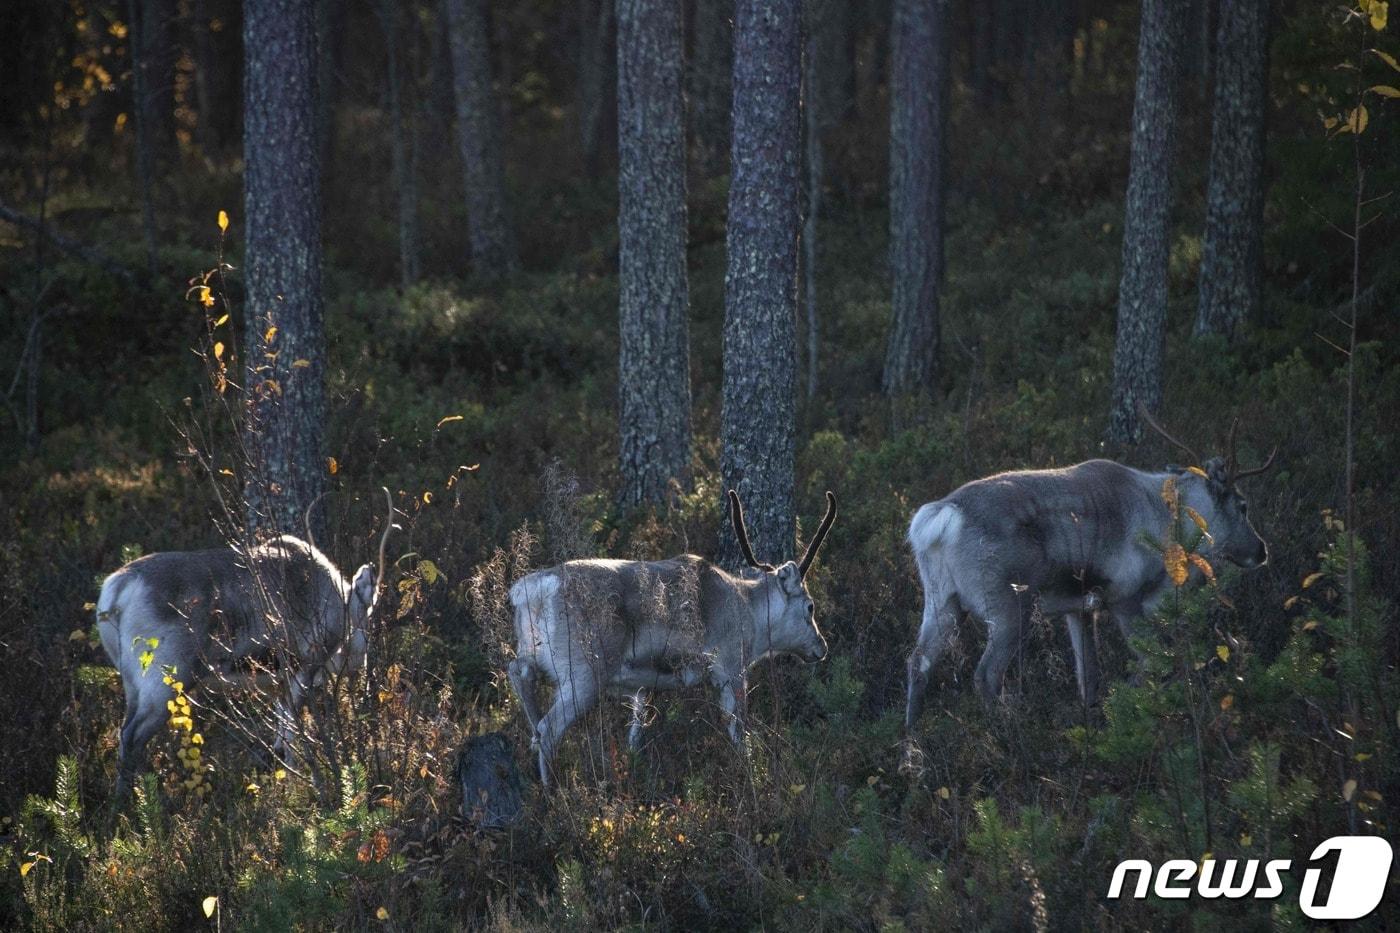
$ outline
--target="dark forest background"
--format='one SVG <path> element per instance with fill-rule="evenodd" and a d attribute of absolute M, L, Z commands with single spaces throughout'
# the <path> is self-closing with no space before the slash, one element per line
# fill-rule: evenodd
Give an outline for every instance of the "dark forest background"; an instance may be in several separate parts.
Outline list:
<path fill-rule="evenodd" d="M 1397 42 L 1386 4 L 1272 0 L 892 1 L 384 0 L 10 0 L 0 74 L 0 696 L 1 923 L 34 929 L 170 929 L 217 921 L 240 928 L 1142 928 L 1303 927 L 1294 876 L 1281 900 L 1106 901 L 1113 866 L 1122 858 L 1293 858 L 1336 833 L 1395 835 L 1400 766 L 1397 270 Z M 1143 675 L 1111 623 L 1096 633 L 1108 682 L 1095 708 L 1078 702 L 1065 632 L 1041 619 L 996 710 L 983 709 L 968 683 L 986 632 L 970 619 L 934 678 L 913 761 L 901 753 L 905 663 L 921 602 L 904 535 L 916 507 L 995 470 L 1062 466 L 1100 455 L 1154 469 L 1182 455 L 1137 422 L 1140 401 L 1203 454 L 1223 453 L 1236 418 L 1243 462 L 1279 461 L 1247 490 L 1270 564 L 1176 596 L 1151 629 L 1161 648 Z M 512 635 L 503 589 L 522 572 L 574 557 L 736 556 L 721 504 L 729 486 L 744 492 L 759 554 L 786 558 L 815 528 L 829 488 L 843 511 L 809 581 L 832 656 L 824 665 L 764 664 L 752 673 L 750 760 L 735 755 L 707 693 L 661 696 L 645 748 L 629 755 L 620 706 L 606 704 L 566 739 L 558 792 L 529 791 L 525 822 L 504 834 L 463 825 L 453 755 L 465 736 L 504 729 L 530 772 L 524 721 L 502 675 Z M 122 690 L 97 638 L 92 609 L 102 577 L 139 553 L 208 547 L 269 530 L 301 531 L 304 507 L 329 489 L 316 540 L 345 571 L 368 559 L 378 540 L 383 485 L 401 513 L 386 625 L 374 637 L 369 688 L 338 698 L 332 776 L 315 786 L 267 767 L 213 711 L 201 723 L 213 790 L 191 791 L 174 732 L 155 741 L 154 772 L 128 807 L 111 805 Z M 1396 920 L 1395 874 L 1373 927 Z"/>

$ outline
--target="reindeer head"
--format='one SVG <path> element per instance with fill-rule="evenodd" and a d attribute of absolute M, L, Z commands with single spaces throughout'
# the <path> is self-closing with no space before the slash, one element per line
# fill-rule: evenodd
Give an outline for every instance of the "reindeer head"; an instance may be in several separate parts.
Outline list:
<path fill-rule="evenodd" d="M 741 504 L 737 492 L 730 490 L 728 494 L 732 523 L 742 552 L 748 564 L 764 574 L 760 587 L 760 594 L 754 603 L 756 619 L 760 629 L 766 636 L 766 652 L 794 654 L 806 661 L 820 661 L 826 657 L 829 648 L 815 621 L 814 604 L 803 580 L 836 517 L 836 500 L 833 493 L 827 491 L 827 511 L 817 531 L 799 562 L 789 561 L 776 568 L 755 559 L 748 537 Z"/>
<path fill-rule="evenodd" d="M 356 570 L 346 595 L 346 639 L 336 650 L 331 663 L 337 672 L 347 669 L 354 670 L 363 669 L 366 663 L 370 628 L 382 589 L 385 575 L 387 545 L 391 532 L 400 528 L 394 522 L 394 509 L 389 491 L 383 487 L 387 508 L 386 522 L 379 544 L 377 564 L 364 564 Z M 314 501 L 307 511 L 307 527 L 308 541 L 312 541 L 309 518 Z"/>
<path fill-rule="evenodd" d="M 1262 466 L 1246 470 L 1239 469 L 1236 452 L 1238 417 L 1232 423 L 1225 457 L 1214 457 L 1203 461 L 1193 450 L 1172 436 L 1149 414 L 1144 406 L 1139 405 L 1140 412 L 1147 424 L 1171 443 L 1187 453 L 1193 463 L 1205 476 L 1200 478 L 1195 470 L 1182 472 L 1200 480 L 1182 487 L 1183 501 L 1205 517 L 1210 535 L 1204 548 L 1208 555 L 1214 555 L 1246 568 L 1262 567 L 1268 561 L 1268 548 L 1249 518 L 1247 501 L 1239 489 L 1239 481 L 1266 472 L 1273 464 L 1277 451 L 1276 446 Z"/>

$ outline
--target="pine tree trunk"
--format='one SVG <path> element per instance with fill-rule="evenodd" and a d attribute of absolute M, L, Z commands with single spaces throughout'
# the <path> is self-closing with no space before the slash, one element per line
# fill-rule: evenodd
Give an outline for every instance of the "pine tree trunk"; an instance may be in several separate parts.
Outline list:
<path fill-rule="evenodd" d="M 445 0 L 449 40 L 452 56 L 457 125 L 468 211 L 468 231 L 475 274 L 488 278 L 498 278 L 514 272 L 518 266 L 516 247 L 506 208 L 505 174 L 499 127 L 500 114 L 492 83 L 489 34 L 485 0 Z"/>
<path fill-rule="evenodd" d="M 1171 167 L 1180 90 L 1181 54 L 1190 5 L 1173 0 L 1143 0 L 1135 100 L 1132 131 L 1130 172 L 1126 199 L 1111 408 L 1108 438 L 1116 442 L 1137 442 L 1141 432 L 1137 409 L 1139 403 L 1156 412 L 1161 402 L 1168 285 L 1169 231 L 1171 204 Z"/>
<path fill-rule="evenodd" d="M 895 0 L 893 28 L 893 67 L 891 100 L 890 203 L 890 257 L 892 281 L 892 323 L 882 385 L 890 397 L 933 391 L 936 385 L 939 342 L 939 293 L 943 271 L 943 242 L 946 108 L 948 77 L 948 0 Z"/>
<path fill-rule="evenodd" d="M 617 60 L 610 56 L 614 30 L 615 0 L 590 0 L 578 4 L 579 29 L 578 100 L 579 140 L 586 170 L 591 174 L 596 173 L 601 165 L 604 141 L 604 125 L 608 99 L 614 88 L 611 64 Z"/>
<path fill-rule="evenodd" d="M 142 0 L 128 0 L 129 36 L 128 46 L 132 69 L 132 110 L 135 133 L 135 164 L 142 214 L 142 232 L 146 253 L 147 273 L 154 279 L 156 263 L 156 222 L 154 200 L 155 146 L 153 130 L 150 124 L 149 91 L 149 70 L 145 56 L 143 18 L 149 11 L 143 8 Z"/>
<path fill-rule="evenodd" d="M 175 85 L 176 51 L 175 39 L 176 13 L 174 0 L 140 0 L 142 6 L 140 32 L 142 67 L 145 73 L 144 117 L 149 136 L 153 166 L 158 168 L 173 163 L 176 153 L 175 116 Z"/>
<path fill-rule="evenodd" d="M 619 196 L 620 350 L 619 368 L 620 502 L 623 507 L 664 501 L 672 480 L 689 485 L 690 431 L 686 176 L 683 86 L 684 0 L 617 0 Z"/>
<path fill-rule="evenodd" d="M 793 502 L 796 388 L 795 332 L 798 243 L 799 238 L 801 17 L 800 0 L 737 0 L 735 19 L 732 168 L 728 207 L 721 472 L 724 487 L 738 490 L 747 509 L 751 539 L 762 559 L 775 562 L 791 558 L 794 545 Z M 732 531 L 721 535 L 720 560 L 730 567 L 741 561 Z"/>
<path fill-rule="evenodd" d="M 701 177 L 716 177 L 727 172 L 731 140 L 731 111 L 734 38 L 733 33 L 734 0 L 695 0 L 693 15 L 693 50 L 689 70 L 690 133 L 697 171 Z"/>
<path fill-rule="evenodd" d="M 1269 0 L 1221 0 L 1210 168 L 1196 335 L 1217 334 L 1232 337 L 1240 323 L 1254 318 L 1260 302 L 1260 271 L 1264 192 L 1264 148 L 1268 71 Z"/>
<path fill-rule="evenodd" d="M 327 184 L 335 162 L 334 153 L 336 134 L 335 118 L 340 86 L 339 73 L 347 0 L 311 0 L 315 7 L 318 48 L 317 70 L 319 94 L 316 117 L 316 130 L 321 164 L 326 170 L 322 180 Z"/>
<path fill-rule="evenodd" d="M 246 0 L 244 5 L 245 85 L 245 338 L 246 392 L 245 446 L 248 458 L 245 497 L 249 533 L 297 533 L 304 510 L 322 490 L 325 476 L 322 445 L 324 415 L 323 374 L 325 359 L 321 286 L 321 220 L 317 125 L 318 65 L 314 6 L 301 0 Z"/>
<path fill-rule="evenodd" d="M 416 283 L 420 276 L 419 230 L 416 179 L 413 169 L 416 160 L 412 151 L 416 137 L 414 111 L 411 95 L 411 68 L 407 67 L 399 45 L 402 35 L 399 0 L 380 0 L 376 10 L 385 39 L 387 74 L 386 88 L 388 101 L 391 156 L 398 203 L 401 284 L 406 289 Z M 405 93 L 406 83 L 410 91 Z"/>
<path fill-rule="evenodd" d="M 820 58 L 820 24 L 809 21 L 809 36 L 804 67 L 804 127 L 806 186 L 806 206 L 802 236 L 802 294 L 806 320 L 806 359 L 807 367 L 806 392 L 809 399 L 816 395 L 819 385 L 819 361 L 820 327 L 817 288 L 818 234 L 823 178 L 823 155 L 821 138 L 823 127 L 824 96 L 821 91 Z"/>

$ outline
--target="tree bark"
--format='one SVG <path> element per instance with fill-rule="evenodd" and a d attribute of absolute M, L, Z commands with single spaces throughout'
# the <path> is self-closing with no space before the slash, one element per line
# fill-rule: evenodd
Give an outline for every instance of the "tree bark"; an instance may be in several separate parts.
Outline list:
<path fill-rule="evenodd" d="M 1216 73 L 1206 221 L 1195 335 L 1220 334 L 1231 339 L 1240 324 L 1255 317 L 1260 301 L 1260 269 L 1264 195 L 1264 148 L 1268 74 L 1269 0 L 1221 0 L 1218 44 L 1220 53 Z"/>
<path fill-rule="evenodd" d="M 1170 176 L 1180 88 L 1180 61 L 1190 5 L 1173 0 L 1144 0 L 1142 7 L 1129 179 L 1126 199 L 1111 408 L 1108 438 L 1116 442 L 1137 442 L 1141 433 L 1137 407 L 1140 402 L 1153 412 L 1160 407 L 1168 288 L 1169 231 L 1172 197 Z"/>
<path fill-rule="evenodd" d="M 492 83 L 489 34 L 485 0 L 444 0 L 453 65 L 457 126 L 468 212 L 468 230 L 475 273 L 486 278 L 497 278 L 514 272 L 518 266 L 516 247 L 506 208 L 505 175 L 499 128 L 499 109 Z"/>
<path fill-rule="evenodd" d="M 174 0 L 139 0 L 142 6 L 140 22 L 141 66 L 144 72 L 144 95 L 142 106 L 150 140 L 153 165 L 159 166 L 171 163 L 175 157 L 176 145 L 174 104 L 175 96 L 176 47 L 175 40 L 176 12 Z"/>
<path fill-rule="evenodd" d="M 806 394 L 809 399 L 815 396 L 819 387 L 819 361 L 820 325 L 817 292 L 818 233 L 823 179 L 822 116 L 824 101 L 820 88 L 818 32 L 809 30 L 804 71 L 804 127 L 806 186 L 806 199 L 802 238 L 802 294 L 806 320 Z"/>
<path fill-rule="evenodd" d="M 603 129 L 608 100 L 615 86 L 610 65 L 617 60 L 609 55 L 614 33 L 614 0 L 591 0 L 578 3 L 577 14 L 579 19 L 578 102 L 579 140 L 585 168 L 591 174 L 596 173 L 601 165 L 604 139 Z"/>
<path fill-rule="evenodd" d="M 734 0 L 695 0 L 693 16 L 693 49 L 689 70 L 690 131 L 697 170 L 702 177 L 722 176 L 728 169 L 728 158 L 730 149 L 732 81 L 734 40 L 733 29 Z"/>
<path fill-rule="evenodd" d="M 623 507 L 663 502 L 673 479 L 688 486 L 690 459 L 690 411 L 688 314 L 686 172 L 683 85 L 684 0 L 617 0 L 619 196 L 620 350 L 619 368 L 620 502 Z"/>
<path fill-rule="evenodd" d="M 320 187 L 316 114 L 318 70 L 314 5 L 300 0 L 246 0 L 244 5 L 245 75 L 245 173 L 246 391 L 245 447 L 249 463 L 244 492 L 250 534 L 299 533 L 304 510 L 324 488 L 322 432 L 324 418 L 323 373 L 325 358 L 321 286 L 322 265 Z"/>
<path fill-rule="evenodd" d="M 893 25 L 893 68 L 891 98 L 890 209 L 890 257 L 892 281 L 892 324 L 885 362 L 883 388 L 891 396 L 931 392 L 936 386 L 940 328 L 939 290 L 944 268 L 944 192 L 949 33 L 948 0 L 896 0 Z"/>
<path fill-rule="evenodd" d="M 721 471 L 724 487 L 736 489 L 744 500 L 755 550 L 771 563 L 791 558 L 794 545 L 793 501 L 796 391 L 795 329 L 798 244 L 799 238 L 801 17 L 800 0 L 737 0 L 734 31 L 732 165 L 728 207 Z M 732 531 L 721 535 L 720 561 L 735 567 L 742 560 Z"/>
<path fill-rule="evenodd" d="M 336 137 L 335 119 L 340 87 L 339 72 L 345 20 L 347 15 L 346 0 L 311 0 L 315 7 L 318 48 L 317 68 L 319 93 L 316 116 L 317 143 L 322 166 L 330 167 L 335 165 L 334 152 Z M 330 183 L 325 176 L 331 174 L 329 168 L 322 178 L 323 183 Z"/>
<path fill-rule="evenodd" d="M 414 145 L 416 141 L 414 104 L 412 97 L 412 71 L 401 52 L 402 26 L 399 0 L 380 0 L 376 10 L 385 40 L 387 76 L 386 88 L 389 114 L 391 158 L 398 203 L 401 284 L 406 289 L 416 283 L 420 276 L 420 246 Z"/>

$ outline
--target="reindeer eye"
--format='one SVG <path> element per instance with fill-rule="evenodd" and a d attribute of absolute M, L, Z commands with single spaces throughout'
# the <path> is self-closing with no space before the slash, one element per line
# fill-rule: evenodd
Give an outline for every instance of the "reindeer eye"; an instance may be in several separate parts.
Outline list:
<path fill-rule="evenodd" d="M 1240 500 L 1239 505 L 1240 514 L 1244 515 L 1248 513 L 1248 504 L 1244 500 Z"/>
<path fill-rule="evenodd" d="M 806 610 L 808 614 L 814 613 L 814 603 L 809 600 L 806 605 Z"/>

